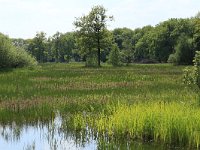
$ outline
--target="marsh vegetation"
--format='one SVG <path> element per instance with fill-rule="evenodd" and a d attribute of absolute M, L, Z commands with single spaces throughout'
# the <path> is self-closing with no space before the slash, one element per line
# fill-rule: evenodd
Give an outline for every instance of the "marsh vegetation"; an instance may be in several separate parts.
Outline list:
<path fill-rule="evenodd" d="M 10 71 L 10 70 L 0 72 L 0 108 L 0 121 L 2 126 L 14 124 L 37 125 L 38 121 L 44 123 L 52 122 L 55 118 L 57 111 L 62 118 L 62 130 L 70 132 L 74 137 L 82 139 L 93 138 L 100 140 L 107 141 L 110 143 L 124 140 L 125 144 L 128 140 L 130 144 L 136 141 L 141 142 L 152 142 L 165 147 L 173 147 L 199 148 L 200 136 L 199 132 L 200 128 L 199 119 L 200 112 L 199 110 L 198 95 L 195 90 L 195 86 L 192 88 L 187 87 L 182 83 L 184 66 L 173 66 L 169 64 L 156 64 L 150 65 L 138 64 L 134 64 L 127 67 L 118 67 L 114 68 L 105 64 L 100 68 L 85 68 L 84 64 L 78 63 L 60 64 L 43 64 L 36 69 L 31 69 L 23 68 Z M 119 147 L 122 144 L 118 142 Z"/>

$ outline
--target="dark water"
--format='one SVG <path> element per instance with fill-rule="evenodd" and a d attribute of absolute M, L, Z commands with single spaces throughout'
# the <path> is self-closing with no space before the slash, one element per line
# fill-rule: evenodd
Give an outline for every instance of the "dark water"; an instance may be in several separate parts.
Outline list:
<path fill-rule="evenodd" d="M 126 150 L 126 149 L 130 150 L 134 149 L 139 150 L 157 150 L 170 149 L 159 145 L 151 144 L 147 144 L 136 142 L 118 141 L 109 142 L 105 138 L 104 140 L 100 140 L 91 134 L 89 133 L 84 135 L 80 132 L 74 131 L 64 130 L 62 124 L 63 121 L 61 116 L 58 113 L 55 118 L 47 123 L 38 122 L 33 124 L 26 124 L 16 125 L 14 122 L 8 125 L 0 125 L 0 150 L 86 150 L 107 149 Z M 175 149 L 177 148 L 172 148 Z"/>

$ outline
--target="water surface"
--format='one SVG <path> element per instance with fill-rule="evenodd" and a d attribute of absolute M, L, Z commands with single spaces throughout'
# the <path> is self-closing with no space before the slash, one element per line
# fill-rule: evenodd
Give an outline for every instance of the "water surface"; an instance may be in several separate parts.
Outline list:
<path fill-rule="evenodd" d="M 98 139 L 97 136 L 92 135 L 88 129 L 88 133 L 84 134 L 80 132 L 71 130 L 72 131 L 63 129 L 63 121 L 62 117 L 58 113 L 55 118 L 51 119 L 48 123 L 44 123 L 40 121 L 33 123 L 28 124 L 22 123 L 20 125 L 13 122 L 9 123 L 11 124 L 0 125 L 0 149 L 3 150 L 87 150 L 106 149 L 110 150 L 111 149 L 121 150 L 122 149 L 126 150 L 126 149 L 130 150 L 134 149 L 139 150 L 157 150 L 170 149 L 163 146 L 157 144 L 134 142 L 130 143 L 125 140 L 123 141 L 115 141 L 109 142 L 106 138 L 102 140 Z M 170 148 L 173 149 L 178 149 L 176 148 Z"/>

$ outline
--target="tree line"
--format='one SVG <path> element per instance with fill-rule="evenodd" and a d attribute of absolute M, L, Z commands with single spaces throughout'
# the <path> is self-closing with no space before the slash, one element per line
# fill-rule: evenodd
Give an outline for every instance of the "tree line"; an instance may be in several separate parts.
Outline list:
<path fill-rule="evenodd" d="M 110 63 L 114 66 L 127 65 L 134 62 L 145 63 L 165 63 L 167 62 L 179 65 L 184 64 L 191 64 L 195 55 L 195 51 L 200 50 L 200 12 L 195 17 L 187 18 L 173 18 L 160 23 L 155 26 L 150 26 L 150 25 L 132 30 L 128 28 L 117 28 L 113 30 L 108 30 L 107 25 L 108 21 L 112 21 L 114 17 L 106 15 L 106 9 L 102 6 L 94 6 L 88 14 L 75 19 L 74 24 L 76 31 L 72 32 L 62 33 L 59 32 L 48 38 L 44 32 L 38 32 L 33 39 L 12 39 L 12 42 L 15 47 L 23 49 L 34 57 L 39 63 L 52 62 L 57 62 L 84 61 L 87 66 L 100 66 L 101 61 Z"/>

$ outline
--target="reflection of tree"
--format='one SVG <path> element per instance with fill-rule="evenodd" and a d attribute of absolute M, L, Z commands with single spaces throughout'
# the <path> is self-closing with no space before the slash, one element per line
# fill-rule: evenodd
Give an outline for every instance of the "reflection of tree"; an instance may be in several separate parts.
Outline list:
<path fill-rule="evenodd" d="M 92 139 L 92 135 L 93 135 L 91 131 L 91 130 L 88 129 L 88 128 L 84 130 L 78 130 L 74 129 L 72 124 L 71 123 L 69 117 L 67 120 L 65 117 L 65 122 L 64 120 L 62 125 L 63 133 L 64 131 L 66 137 L 64 138 L 69 138 L 75 142 L 73 143 L 77 146 L 75 147 L 83 147 L 83 148 L 87 146 L 85 145 L 90 143 Z"/>
<path fill-rule="evenodd" d="M 48 133 L 46 134 L 46 138 L 50 147 L 50 149 L 56 150 L 57 149 L 61 149 L 63 148 L 61 146 L 65 147 L 65 144 L 70 143 L 74 146 L 72 147 L 82 147 L 82 148 L 86 147 L 86 144 L 89 144 L 91 140 L 90 131 L 89 133 L 86 129 L 83 133 L 82 131 L 80 132 L 75 130 L 69 126 L 65 125 L 67 124 L 66 121 L 62 121 L 65 119 L 59 115 L 57 115 L 56 119 L 52 123 L 47 126 L 48 130 Z"/>
<path fill-rule="evenodd" d="M 11 123 L 13 124 L 0 126 L 1 132 L 0 130 L 1 134 L 1 135 L 7 142 L 12 141 L 18 141 L 20 140 L 20 136 L 22 128 L 22 127 L 15 124 L 15 122 Z"/>
<path fill-rule="evenodd" d="M 32 129 L 42 138 L 36 139 L 25 145 L 20 149 L 31 150 L 37 149 L 38 141 L 43 140 L 44 144 L 48 144 L 49 149 L 55 150 L 60 149 L 64 149 L 68 148 L 69 144 L 74 148 L 87 148 L 92 145 L 96 149 L 152 149 L 157 147 L 137 142 L 134 142 L 125 138 L 124 140 L 120 140 L 115 137 L 109 138 L 106 134 L 102 135 L 91 129 L 87 127 L 86 129 L 82 130 L 78 130 L 74 128 L 72 123 L 69 118 L 65 116 L 61 116 L 58 114 L 54 117 L 50 117 L 49 121 L 45 120 L 44 122 L 40 121 L 33 122 L 33 121 L 29 122 L 25 121 L 20 123 L 13 121 L 9 121 L 6 123 L 0 123 L 0 133 L 7 143 L 22 142 L 21 136 L 24 134 L 28 134 L 28 130 Z"/>
<path fill-rule="evenodd" d="M 0 124 L 0 133 L 3 138 L 8 142 L 19 142 L 20 140 L 21 135 L 23 130 L 27 131 L 27 129 L 33 127 L 31 128 L 39 129 L 43 129 L 46 125 L 47 124 L 45 120 L 45 122 L 40 121 L 32 122 L 34 121 L 28 122 L 27 123 L 26 118 L 24 122 L 19 122 L 11 121 L 7 120 L 7 122 L 1 123 Z"/>
<path fill-rule="evenodd" d="M 36 144 L 35 146 L 35 141 L 33 141 L 32 144 L 29 144 L 27 145 L 22 149 L 27 150 L 35 150 Z"/>

